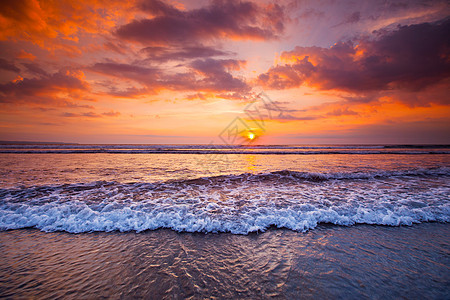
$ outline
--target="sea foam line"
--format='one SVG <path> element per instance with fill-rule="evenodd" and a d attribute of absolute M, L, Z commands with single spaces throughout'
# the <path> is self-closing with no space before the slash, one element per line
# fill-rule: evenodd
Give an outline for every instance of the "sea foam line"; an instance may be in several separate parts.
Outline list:
<path fill-rule="evenodd" d="M 279 209 L 259 207 L 231 214 L 223 213 L 213 213 L 218 208 L 210 205 L 204 210 L 192 210 L 189 206 L 158 207 L 148 211 L 141 209 L 137 206 L 119 206 L 115 208 L 107 207 L 100 211 L 95 210 L 87 204 L 74 201 L 63 203 L 50 203 L 40 206 L 34 206 L 22 204 L 1 205 L 0 210 L 0 230 L 27 228 L 37 228 L 43 231 L 63 231 L 74 233 L 101 231 L 109 232 L 114 231 L 126 232 L 131 231 L 141 232 L 147 230 L 166 228 L 181 232 L 230 232 L 234 234 L 246 234 L 257 231 L 263 231 L 272 226 L 303 232 L 315 228 L 318 224 L 325 223 L 348 226 L 358 224 L 370 224 L 396 226 L 433 221 L 450 222 L 450 208 L 448 203 L 432 207 L 412 207 L 400 206 L 389 209 L 381 205 L 372 207 L 363 205 L 352 207 L 338 207 L 320 208 L 306 204 L 295 209 Z"/>
<path fill-rule="evenodd" d="M 46 231 L 88 232 L 95 231 L 140 231 L 168 228 L 178 231 L 197 232 L 229 232 L 239 234 L 265 230 L 271 226 L 301 231 L 310 230 L 322 223 L 350 226 L 356 224 L 371 224 L 397 226 L 431 221 L 450 222 L 450 187 L 448 183 L 449 168 L 438 168 L 360 173 L 304 173 L 285 170 L 262 174 L 247 174 L 210 177 L 190 180 L 155 183 L 133 183 L 97 182 L 0 190 L 0 230 L 34 227 Z M 324 182 L 317 182 L 316 178 L 323 178 Z M 277 182 L 272 181 L 280 178 L 284 180 Z M 420 188 L 411 189 L 412 185 Z"/>

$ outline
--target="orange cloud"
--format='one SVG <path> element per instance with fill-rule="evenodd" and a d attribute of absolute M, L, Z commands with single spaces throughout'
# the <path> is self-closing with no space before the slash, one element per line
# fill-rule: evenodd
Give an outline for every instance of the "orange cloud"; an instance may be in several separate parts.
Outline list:
<path fill-rule="evenodd" d="M 450 61 L 448 51 L 450 47 L 449 40 L 443 37 L 450 35 L 450 20 L 446 19 L 431 24 L 426 23 L 400 27 L 391 32 L 381 31 L 376 33 L 371 37 L 362 37 L 354 41 L 336 43 L 331 48 L 313 47 L 297 47 L 292 51 L 282 53 L 281 57 L 287 64 L 274 66 L 258 77 L 258 83 L 272 89 L 281 89 L 298 87 L 304 84 L 315 87 L 321 90 L 329 90 L 333 89 L 359 93 L 363 92 L 395 89 L 406 90 L 420 90 L 437 83 L 450 76 Z"/>
<path fill-rule="evenodd" d="M 28 60 L 33 61 L 36 59 L 36 56 L 32 54 L 27 52 L 22 49 L 17 55 L 16 57 L 20 59 L 24 59 Z"/>
<path fill-rule="evenodd" d="M 45 11 L 41 8 L 39 1 L 35 0 L 18 0 L 16 1 L 2 1 L 0 5 L 0 40 L 6 40 L 11 37 L 14 38 L 29 39 L 36 36 L 56 37 L 57 33 L 52 29 L 48 25 L 45 19 L 46 15 Z"/>
<path fill-rule="evenodd" d="M 29 41 L 42 47 L 51 48 L 56 45 L 62 43 L 62 39 L 74 42 L 78 42 L 80 33 L 84 32 L 92 34 L 107 34 L 112 28 L 116 26 L 118 21 L 123 20 L 125 23 L 133 14 L 131 9 L 135 4 L 131 1 L 81 0 L 55 1 L 50 0 L 46 1 L 32 0 L 16 0 L 14 1 L 1 1 L 0 6 L 0 40 L 22 40 Z M 55 39 L 55 43 L 51 42 Z"/>

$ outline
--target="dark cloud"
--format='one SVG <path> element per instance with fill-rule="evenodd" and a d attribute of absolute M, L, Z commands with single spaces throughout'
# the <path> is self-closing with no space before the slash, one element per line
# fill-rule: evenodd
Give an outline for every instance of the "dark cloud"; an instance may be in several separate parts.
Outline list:
<path fill-rule="evenodd" d="M 107 89 L 107 94 L 116 97 L 137 97 L 146 94 L 153 94 L 157 93 L 157 90 L 164 88 L 164 77 L 165 75 L 163 71 L 157 68 L 153 68 L 135 65 L 136 64 L 127 64 L 112 62 L 106 62 L 104 63 L 97 63 L 90 67 L 90 70 L 101 74 L 114 77 L 123 80 L 132 80 L 144 86 L 141 87 L 130 86 L 124 89 L 119 89 L 110 83 L 106 85 Z"/>
<path fill-rule="evenodd" d="M 358 10 L 358 12 L 355 12 L 350 15 L 347 16 L 344 21 L 343 21 L 336 25 L 332 26 L 332 28 L 337 27 L 342 25 L 358 23 L 361 19 L 361 14 Z"/>
<path fill-rule="evenodd" d="M 62 70 L 56 73 L 48 75 L 44 75 L 36 78 L 26 78 L 14 81 L 4 84 L 0 84 L 0 102 L 24 101 L 32 97 L 42 97 L 43 100 L 48 96 L 52 97 L 59 92 L 64 92 L 71 93 L 75 91 L 86 91 L 89 89 L 89 85 L 82 79 L 82 75 L 79 71 Z"/>
<path fill-rule="evenodd" d="M 115 52 L 124 55 L 127 53 L 126 48 L 127 47 L 122 44 L 117 44 L 110 41 L 106 41 L 108 42 L 105 42 L 104 47 L 105 49 L 114 51 Z"/>
<path fill-rule="evenodd" d="M 110 76 L 121 78 L 125 78 L 134 80 L 134 81 L 142 83 L 146 85 L 156 85 L 157 81 L 160 76 L 161 72 L 158 68 L 152 68 L 134 65 L 132 64 L 127 64 L 112 62 L 106 62 L 104 63 L 97 63 L 92 66 L 90 70 Z"/>
<path fill-rule="evenodd" d="M 297 60 L 296 64 L 288 65 L 279 65 L 270 68 L 268 72 L 259 75 L 258 77 L 259 83 L 269 88 L 274 89 L 285 89 L 294 88 L 302 85 L 305 80 L 315 69 L 311 62 L 308 62 L 309 56 L 305 56 L 302 60 Z M 310 48 L 316 48 L 315 46 Z"/>
<path fill-rule="evenodd" d="M 143 95 L 155 94 L 153 93 L 156 93 L 146 88 L 142 88 L 130 87 L 123 89 L 117 89 L 116 87 L 112 86 L 108 88 L 107 94 L 111 96 L 123 98 L 137 98 Z"/>
<path fill-rule="evenodd" d="M 118 63 L 112 62 L 106 62 L 104 63 L 96 63 L 92 68 L 92 70 L 98 71 L 106 74 L 110 73 L 114 76 L 116 72 L 117 73 L 125 75 L 125 77 L 140 76 L 154 76 L 158 73 L 159 69 L 155 68 L 151 68 L 145 67 L 129 64 Z"/>
<path fill-rule="evenodd" d="M 25 64 L 21 64 L 26 67 L 27 71 L 28 71 L 34 74 L 35 75 L 41 75 L 48 76 L 47 72 L 41 68 L 38 64 L 32 63 L 23 63 Z"/>
<path fill-rule="evenodd" d="M 203 46 L 197 46 L 178 48 L 162 47 L 158 47 L 147 47 L 141 50 L 143 52 L 147 54 L 148 60 L 152 61 L 163 62 L 171 60 L 183 60 L 201 58 L 206 58 L 216 56 L 221 56 L 228 55 L 231 53 L 209 47 Z"/>
<path fill-rule="evenodd" d="M 19 71 L 20 73 L 20 69 L 17 67 L 12 63 L 4 59 L 0 58 L 0 69 L 1 69 L 18 73 Z"/>
<path fill-rule="evenodd" d="M 247 93 L 251 88 L 244 80 L 234 77 L 230 72 L 234 70 L 239 70 L 245 63 L 245 61 L 229 59 L 220 60 L 210 59 L 203 60 L 194 60 L 188 66 L 189 70 L 183 73 L 178 73 L 170 74 L 159 69 L 126 64 L 122 64 L 110 62 L 104 63 L 98 63 L 91 67 L 91 70 L 114 77 L 125 79 L 130 79 L 144 85 L 147 92 L 154 92 L 161 89 L 188 91 L 228 92 Z M 140 90 L 135 88 L 131 88 L 125 91 L 110 90 L 117 96 L 128 96 L 129 92 L 133 93 Z"/>
<path fill-rule="evenodd" d="M 203 60 L 196 60 L 190 64 L 196 70 L 207 75 L 224 72 L 227 70 L 240 70 L 244 66 L 246 62 L 242 60 L 228 59 L 219 60 L 211 59 L 207 59 Z"/>
<path fill-rule="evenodd" d="M 351 24 L 359 22 L 361 18 L 361 14 L 358 10 L 358 12 L 355 12 L 348 16 L 347 17 L 345 21 L 345 23 L 349 24 L 349 23 Z"/>
<path fill-rule="evenodd" d="M 176 8 L 162 1 L 156 0 L 143 0 L 138 3 L 138 8 L 145 12 L 149 12 L 153 15 L 180 15 L 181 11 L 180 11 Z"/>
<path fill-rule="evenodd" d="M 443 4 L 448 4 L 448 2 L 444 0 L 409 0 L 407 1 L 387 1 L 383 3 L 383 8 L 388 10 L 389 11 L 403 11 L 406 9 L 411 8 L 415 8 L 424 9 L 433 7 L 434 5 Z"/>
<path fill-rule="evenodd" d="M 383 31 L 375 32 L 371 38 L 365 37 L 349 42 L 339 42 L 330 48 L 312 47 L 297 47 L 292 51 L 283 53 L 281 57 L 295 61 L 293 63 L 275 66 L 258 77 L 260 83 L 267 87 L 274 89 L 283 89 L 296 87 L 305 84 L 324 90 L 335 89 L 359 93 L 368 91 L 400 89 L 414 91 L 418 91 L 435 84 L 450 76 L 450 19 L 446 19 L 436 23 L 425 23 L 407 26 L 401 26 L 392 32 Z"/>
<path fill-rule="evenodd" d="M 138 20 L 134 20 L 130 23 L 117 28 L 116 35 L 121 38 L 141 42 L 145 44 L 161 45 L 174 44 L 191 44 L 196 41 L 220 38 L 265 40 L 278 38 L 284 29 L 283 21 L 287 19 L 282 7 L 276 4 L 264 6 L 258 5 L 252 2 L 240 1 L 213 1 L 209 6 L 187 11 L 181 10 L 160 1 L 148 0 L 140 3 L 140 8 L 144 11 L 151 13 L 154 17 Z"/>
<path fill-rule="evenodd" d="M 191 67 L 203 76 L 203 78 L 197 81 L 195 85 L 200 87 L 201 90 L 222 91 L 233 92 L 231 91 L 247 92 L 251 89 L 244 80 L 235 77 L 229 73 L 229 71 L 238 70 L 245 64 L 245 61 L 230 59 L 220 60 L 207 59 L 203 60 L 197 60 L 191 63 Z"/>

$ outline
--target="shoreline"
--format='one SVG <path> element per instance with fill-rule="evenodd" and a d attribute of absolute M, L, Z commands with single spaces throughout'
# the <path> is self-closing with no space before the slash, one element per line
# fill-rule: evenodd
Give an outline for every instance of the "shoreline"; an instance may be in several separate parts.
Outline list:
<path fill-rule="evenodd" d="M 450 227 L 447 223 L 432 222 L 399 227 L 372 225 L 341 226 L 321 224 L 316 229 L 301 233 L 286 229 L 270 228 L 266 232 L 237 235 L 229 233 L 214 234 L 178 232 L 168 229 L 161 229 L 139 233 L 97 232 L 74 234 L 63 232 L 42 232 L 36 229 L 22 229 L 0 232 L 0 255 L 3 265 L 0 269 L 0 296 L 17 298 L 30 297 L 69 297 L 88 298 L 97 297 L 120 298 L 149 297 L 168 298 L 237 297 L 243 298 L 256 297 L 320 298 L 339 297 L 362 298 L 407 297 L 447 298 L 449 281 Z"/>
<path fill-rule="evenodd" d="M 305 234 L 315 230 L 322 230 L 342 227 L 347 228 L 358 226 L 378 227 L 385 228 L 408 228 L 424 224 L 441 224 L 443 225 L 450 224 L 449 222 L 436 221 L 425 221 L 418 223 L 414 223 L 410 225 L 405 224 L 395 225 L 375 224 L 359 223 L 351 225 L 342 225 L 330 223 L 319 223 L 316 227 L 302 231 L 292 229 L 285 227 L 278 227 L 275 225 L 271 225 L 264 230 L 251 231 L 245 234 L 219 231 L 220 232 L 198 231 L 193 232 L 187 231 L 178 231 L 168 227 L 162 227 L 154 229 L 147 229 L 139 232 L 134 230 L 126 231 L 115 230 L 111 231 L 99 231 L 77 232 L 69 232 L 64 230 L 44 231 L 35 227 L 29 227 L 13 229 L 0 230 L 0 234 L 4 232 L 19 231 L 38 231 L 44 233 L 64 233 L 72 235 L 77 235 L 101 233 L 110 234 L 137 234 L 137 235 L 149 233 L 157 231 L 170 231 L 177 234 L 208 235 L 236 235 L 240 236 L 259 235 L 264 234 L 270 231 L 290 231 L 301 234 Z"/>

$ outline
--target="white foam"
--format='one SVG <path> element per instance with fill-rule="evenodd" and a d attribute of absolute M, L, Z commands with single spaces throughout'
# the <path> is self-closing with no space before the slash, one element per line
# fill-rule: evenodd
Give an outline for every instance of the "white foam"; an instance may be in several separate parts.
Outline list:
<path fill-rule="evenodd" d="M 195 181 L 166 182 L 157 184 L 145 183 L 128 184 L 101 182 L 43 187 L 35 187 L 18 190 L 1 190 L 0 211 L 0 230 L 34 227 L 46 231 L 65 231 L 75 233 L 97 231 L 140 231 L 168 228 L 178 231 L 197 232 L 229 232 L 239 234 L 265 230 L 271 226 L 281 227 L 299 231 L 311 230 L 321 223 L 350 226 L 356 224 L 371 224 L 395 226 L 433 221 L 450 222 L 450 188 L 447 175 L 438 175 L 449 171 L 443 168 L 392 173 L 350 174 L 318 174 L 283 171 L 257 175 L 226 176 L 210 178 L 202 183 Z M 325 178 L 325 181 L 310 181 L 305 179 Z M 425 182 L 422 176 L 428 176 Z"/>
<path fill-rule="evenodd" d="M 35 207 L 21 204 L 1 206 L 0 228 L 3 230 L 33 227 L 46 231 L 64 231 L 75 233 L 97 231 L 136 231 L 153 230 L 159 228 L 169 228 L 177 231 L 198 232 L 229 232 L 237 234 L 245 234 L 255 231 L 263 231 L 272 226 L 281 227 L 299 231 L 304 231 L 315 228 L 319 223 L 328 223 L 348 226 L 356 224 L 371 224 L 397 226 L 431 221 L 450 222 L 450 208 L 448 204 L 425 209 L 397 208 L 393 210 L 382 210 L 376 207 L 366 207 L 362 210 L 350 207 L 337 210 L 332 207 L 325 209 L 315 207 L 312 211 L 302 212 L 297 209 L 268 209 L 260 208 L 252 209 L 244 213 L 236 213 L 232 215 L 208 213 L 209 203 L 206 210 L 192 210 L 177 206 L 168 209 L 158 207 L 151 211 L 143 211 L 134 207 L 123 206 L 109 211 L 97 211 L 83 203 L 75 202 L 63 203 L 65 204 L 55 203 Z"/>

